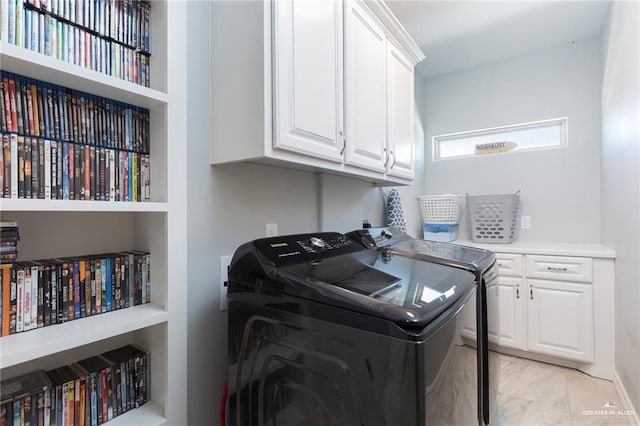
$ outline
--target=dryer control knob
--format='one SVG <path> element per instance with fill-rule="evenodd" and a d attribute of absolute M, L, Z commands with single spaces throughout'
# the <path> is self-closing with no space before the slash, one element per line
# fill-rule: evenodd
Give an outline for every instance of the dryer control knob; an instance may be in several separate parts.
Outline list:
<path fill-rule="evenodd" d="M 311 237 L 309 241 L 313 248 L 324 249 L 325 247 L 325 242 L 323 239 L 316 237 Z"/>

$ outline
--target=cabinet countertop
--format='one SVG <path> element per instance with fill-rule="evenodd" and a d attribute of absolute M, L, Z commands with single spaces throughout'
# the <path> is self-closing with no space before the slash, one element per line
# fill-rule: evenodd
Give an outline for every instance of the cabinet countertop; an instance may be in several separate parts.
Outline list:
<path fill-rule="evenodd" d="M 469 240 L 456 240 L 451 243 L 485 249 L 497 253 L 530 254 L 549 255 L 572 256 L 599 258 L 615 258 L 615 251 L 607 246 L 597 243 L 577 243 L 555 242 L 529 241 L 516 241 L 510 244 L 490 244 L 476 243 Z"/>

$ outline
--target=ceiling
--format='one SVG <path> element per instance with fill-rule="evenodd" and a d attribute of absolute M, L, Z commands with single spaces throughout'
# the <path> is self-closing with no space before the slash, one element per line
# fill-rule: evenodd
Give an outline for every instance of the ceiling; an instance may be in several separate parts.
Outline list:
<path fill-rule="evenodd" d="M 425 77 L 463 69 L 490 62 L 598 35 L 608 11 L 609 1 L 586 1 L 566 0 L 527 1 L 505 0 L 501 1 L 387 0 L 389 7 L 425 53 L 426 57 L 415 69 Z"/>

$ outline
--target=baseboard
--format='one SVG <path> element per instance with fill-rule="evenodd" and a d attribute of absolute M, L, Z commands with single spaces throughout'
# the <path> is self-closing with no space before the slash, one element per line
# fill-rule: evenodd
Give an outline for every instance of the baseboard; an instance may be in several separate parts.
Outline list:
<path fill-rule="evenodd" d="M 613 383 L 616 390 L 621 399 L 625 412 L 629 412 L 630 414 L 628 418 L 632 426 L 640 426 L 640 420 L 638 411 L 634 407 L 622 383 L 618 374 L 617 370 L 614 370 L 614 374 Z"/>

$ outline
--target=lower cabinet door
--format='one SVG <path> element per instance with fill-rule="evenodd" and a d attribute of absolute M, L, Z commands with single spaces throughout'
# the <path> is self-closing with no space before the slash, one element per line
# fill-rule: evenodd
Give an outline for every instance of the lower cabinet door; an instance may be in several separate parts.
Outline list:
<path fill-rule="evenodd" d="M 555 281 L 530 279 L 527 283 L 528 287 L 527 302 L 528 324 L 528 351 L 560 357 L 567 359 L 586 362 L 593 362 L 594 331 L 593 316 L 593 293 L 591 284 L 581 284 Z"/>
<path fill-rule="evenodd" d="M 497 286 L 489 290 L 487 294 L 488 309 L 493 314 L 489 316 L 488 332 L 490 341 L 504 347 L 526 350 L 526 341 L 524 333 L 525 329 L 524 302 L 524 291 L 523 280 L 520 278 L 498 277 L 498 281 Z"/>

